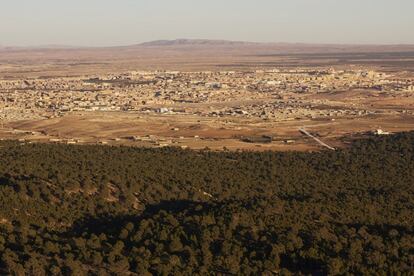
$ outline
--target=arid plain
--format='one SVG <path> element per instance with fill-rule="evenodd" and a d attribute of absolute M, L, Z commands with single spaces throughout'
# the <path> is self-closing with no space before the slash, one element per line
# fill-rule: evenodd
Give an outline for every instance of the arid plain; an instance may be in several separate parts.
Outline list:
<path fill-rule="evenodd" d="M 101 48 L 67 48 L 63 47 L 23 48 L 0 48 L 0 138 L 5 139 L 18 139 L 22 142 L 47 142 L 77 144 L 89 144 L 130 145 L 156 147 L 173 146 L 198 149 L 207 147 L 214 150 L 319 150 L 324 147 L 318 140 L 334 148 L 346 146 L 354 139 L 414 129 L 414 46 L 387 46 L 271 44 L 199 40 L 177 40 L 173 41 L 160 41 L 125 47 Z"/>

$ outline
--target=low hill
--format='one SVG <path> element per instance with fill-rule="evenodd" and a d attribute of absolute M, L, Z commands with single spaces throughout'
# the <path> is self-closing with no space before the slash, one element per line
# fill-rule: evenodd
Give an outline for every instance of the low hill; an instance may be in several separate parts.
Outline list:
<path fill-rule="evenodd" d="M 154 41 L 146 42 L 136 45 L 137 46 L 144 46 L 148 47 L 157 46 L 230 46 L 236 46 L 259 45 L 260 43 L 249 42 L 239 41 L 219 40 L 197 39 L 177 39 L 175 40 L 158 40 Z"/>

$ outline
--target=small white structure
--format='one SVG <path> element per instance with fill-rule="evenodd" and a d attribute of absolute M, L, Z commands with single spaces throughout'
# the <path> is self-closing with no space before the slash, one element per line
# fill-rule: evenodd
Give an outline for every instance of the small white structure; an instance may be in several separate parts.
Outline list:
<path fill-rule="evenodd" d="M 157 111 L 155 112 L 160 113 L 168 113 L 170 110 L 167 108 L 159 108 L 155 110 Z"/>
<path fill-rule="evenodd" d="M 374 134 L 377 135 L 388 135 L 391 133 L 387 132 L 386 132 L 381 129 L 378 129 L 374 131 Z"/>

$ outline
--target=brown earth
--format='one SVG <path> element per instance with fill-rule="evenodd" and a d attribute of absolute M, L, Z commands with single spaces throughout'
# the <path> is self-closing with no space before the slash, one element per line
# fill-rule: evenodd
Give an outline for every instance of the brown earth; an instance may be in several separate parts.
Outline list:
<path fill-rule="evenodd" d="M 328 120 L 297 120 L 278 122 L 265 121 L 261 120 L 200 118 L 196 116 L 168 115 L 147 115 L 116 112 L 110 113 L 89 112 L 72 114 L 63 117 L 44 120 L 12 122 L 5 126 L 27 132 L 11 133 L 0 132 L 0 137 L 7 138 L 23 138 L 27 141 L 42 141 L 46 142 L 54 138 L 64 141 L 74 139 L 86 144 L 101 142 L 115 145 L 120 144 L 139 146 L 181 146 L 197 149 L 208 147 L 214 150 L 221 150 L 225 148 L 232 150 L 240 149 L 245 150 L 296 150 L 301 151 L 322 149 L 316 142 L 300 133 L 298 128 L 305 127 L 309 132 L 319 135 L 323 141 L 335 147 L 342 147 L 346 145 L 345 141 L 354 136 L 366 133 L 379 128 L 392 132 L 409 131 L 414 129 L 414 116 L 397 115 L 393 116 L 372 115 L 354 119 L 348 118 L 339 118 L 334 121 Z M 263 135 L 272 136 L 274 141 L 270 144 L 250 143 L 241 141 L 241 137 L 259 137 Z M 133 136 L 145 137 L 150 136 L 152 141 L 132 141 Z M 34 135 L 28 134 L 35 131 Z"/>
<path fill-rule="evenodd" d="M 138 45 L 126 47 L 99 48 L 41 49 L 0 49 L 0 78 L 7 79 L 36 78 L 46 78 L 60 76 L 75 76 L 105 73 L 117 73 L 132 70 L 238 70 L 243 71 L 279 67 L 310 67 L 361 68 L 389 72 L 399 72 L 401 76 L 412 76 L 414 69 L 414 45 L 379 46 L 335 45 L 204 43 L 203 45 L 191 43 L 179 46 L 175 43 Z M 8 123 L 0 127 L 0 138 L 21 139 L 46 142 L 53 138 L 81 140 L 85 143 L 107 142 L 111 144 L 121 144 L 141 146 L 161 146 L 166 144 L 176 146 L 188 146 L 192 148 L 230 149 L 263 150 L 317 150 L 322 149 L 316 142 L 302 135 L 297 129 L 305 126 L 310 132 L 320 134 L 322 140 L 336 147 L 346 146 L 347 140 L 378 128 L 393 132 L 414 130 L 414 117 L 390 112 L 385 115 L 366 116 L 358 118 L 341 118 L 321 120 L 264 121 L 260 119 L 210 118 L 187 115 L 152 115 L 132 113 L 103 112 L 67 114 L 63 117 L 44 120 L 21 121 Z M 414 110 L 414 97 L 397 97 L 382 95 L 368 91 L 356 90 L 331 93 L 326 93 L 306 96 L 311 100 L 326 99 L 331 107 L 356 107 L 380 112 L 385 111 Z M 243 142 L 239 139 L 243 136 L 258 137 L 262 135 L 272 135 L 275 141 L 270 144 L 257 144 Z M 153 141 L 133 141 L 126 137 L 154 135 Z M 290 139 L 292 143 L 284 142 Z"/>

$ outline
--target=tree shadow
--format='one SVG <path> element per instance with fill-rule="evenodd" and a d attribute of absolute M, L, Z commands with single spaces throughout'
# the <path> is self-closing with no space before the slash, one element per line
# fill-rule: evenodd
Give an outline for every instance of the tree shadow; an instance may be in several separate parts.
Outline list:
<path fill-rule="evenodd" d="M 105 214 L 97 216 L 87 216 L 75 222 L 71 228 L 65 233 L 68 235 L 80 235 L 86 232 L 94 234 L 108 233 L 112 233 L 119 231 L 119 227 L 129 222 L 139 223 L 141 221 L 145 219 L 151 218 L 163 211 L 170 214 L 176 214 L 184 212 L 188 213 L 188 215 L 201 214 L 209 210 L 209 204 L 204 202 L 196 202 L 188 200 L 174 200 L 170 201 L 164 201 L 154 204 L 148 205 L 141 214 L 121 214 L 119 215 Z"/>

